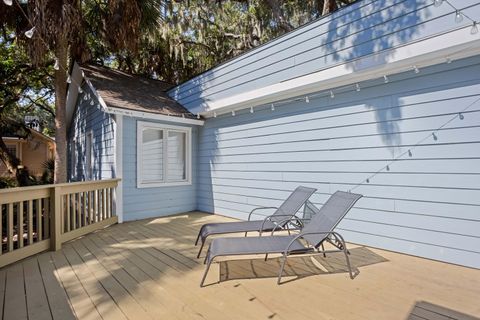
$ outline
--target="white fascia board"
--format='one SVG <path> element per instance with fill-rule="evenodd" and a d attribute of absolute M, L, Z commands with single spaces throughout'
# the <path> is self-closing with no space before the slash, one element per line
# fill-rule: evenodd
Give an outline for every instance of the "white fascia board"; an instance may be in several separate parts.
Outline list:
<path fill-rule="evenodd" d="M 204 126 L 204 120 L 191 119 L 187 118 L 157 114 L 145 112 L 129 110 L 125 109 L 109 107 L 106 106 L 105 112 L 112 114 L 124 115 L 125 116 L 134 117 L 152 120 L 156 120 L 176 123 L 193 125 Z"/>
<path fill-rule="evenodd" d="M 360 82 L 410 70 L 415 65 L 419 68 L 425 67 L 445 62 L 446 58 L 459 59 L 480 54 L 480 36 L 470 34 L 470 26 L 468 26 L 406 44 L 396 48 L 382 51 L 345 63 L 336 65 L 327 69 L 257 89 L 207 103 L 207 110 L 199 114 L 205 117 L 212 117 L 214 112 L 218 114 L 227 113 L 232 111 L 275 102 L 317 92 Z"/>
<path fill-rule="evenodd" d="M 80 68 L 76 61 L 73 66 L 71 74 L 70 73 L 71 82 L 68 86 L 66 101 L 66 118 L 67 130 L 68 130 L 72 121 L 76 106 L 78 95 L 79 94 L 78 90 L 82 83 L 83 79 L 83 73 Z"/>

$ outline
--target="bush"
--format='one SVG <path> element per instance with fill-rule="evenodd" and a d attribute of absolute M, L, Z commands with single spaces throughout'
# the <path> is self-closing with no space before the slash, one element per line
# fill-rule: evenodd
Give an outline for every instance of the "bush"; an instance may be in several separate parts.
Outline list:
<path fill-rule="evenodd" d="M 0 189 L 17 187 L 18 185 L 16 179 L 11 177 L 0 177 Z"/>

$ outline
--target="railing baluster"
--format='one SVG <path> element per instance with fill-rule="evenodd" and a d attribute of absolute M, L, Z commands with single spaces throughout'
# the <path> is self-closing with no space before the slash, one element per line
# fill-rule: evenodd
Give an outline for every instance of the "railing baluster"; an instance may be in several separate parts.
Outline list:
<path fill-rule="evenodd" d="M 48 238 L 50 233 L 50 198 L 44 198 L 43 220 L 43 224 L 44 228 L 45 236 L 44 238 Z"/>
<path fill-rule="evenodd" d="M 7 220 L 7 236 L 8 252 L 14 251 L 13 250 L 13 217 L 14 205 L 13 203 L 9 203 L 8 205 Z"/>
<path fill-rule="evenodd" d="M 31 245 L 33 242 L 33 200 L 29 200 L 28 203 L 28 212 L 27 233 L 28 245 Z"/>
<path fill-rule="evenodd" d="M 72 217 L 71 215 L 72 229 L 70 230 L 75 230 L 76 228 L 76 218 L 77 204 L 76 193 L 72 193 L 74 194 L 71 194 L 72 202 L 72 213 L 71 211 Z"/>
<path fill-rule="evenodd" d="M 106 215 L 107 200 L 106 195 L 106 189 L 102 189 L 102 219 L 100 220 L 104 220 Z"/>
<path fill-rule="evenodd" d="M 82 222 L 83 226 L 86 226 L 87 224 L 87 198 L 88 192 L 83 192 L 83 217 Z"/>
<path fill-rule="evenodd" d="M 3 215 L 4 207 L 6 211 L 7 210 L 7 206 L 2 204 L 0 206 L 0 256 L 3 252 Z"/>
<path fill-rule="evenodd" d="M 41 241 L 43 239 L 42 230 L 42 199 L 37 199 L 36 202 L 36 220 L 37 224 L 36 228 L 37 234 L 37 242 Z"/>
<path fill-rule="evenodd" d="M 91 222 L 94 223 L 97 221 L 96 218 L 96 217 L 98 210 L 98 190 L 94 190 L 93 193 L 93 207 L 92 218 Z"/>
<path fill-rule="evenodd" d="M 70 194 L 66 194 L 66 228 L 65 232 L 69 232 L 70 230 L 70 211 L 71 203 Z"/>
<path fill-rule="evenodd" d="M 23 231 L 23 224 L 24 206 L 24 202 L 22 201 L 18 203 L 17 208 L 17 234 L 18 248 L 22 248 L 24 246 Z"/>

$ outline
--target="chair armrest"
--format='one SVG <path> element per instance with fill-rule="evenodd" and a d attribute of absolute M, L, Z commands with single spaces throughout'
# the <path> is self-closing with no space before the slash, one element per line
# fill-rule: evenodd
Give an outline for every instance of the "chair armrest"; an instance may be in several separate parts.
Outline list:
<path fill-rule="evenodd" d="M 270 221 L 276 225 L 274 229 L 276 229 L 279 224 L 280 223 L 275 222 L 271 220 L 274 217 L 286 217 L 290 218 L 285 220 L 289 220 L 291 217 L 291 215 L 273 214 L 275 215 L 266 216 L 263 221 L 262 224 L 260 231 L 261 233 L 264 229 L 265 223 L 268 221 Z"/>
<path fill-rule="evenodd" d="M 248 220 L 249 222 L 252 215 L 253 213 L 254 215 L 254 212 L 258 210 L 271 209 L 278 209 L 278 207 L 258 207 L 254 209 L 249 213 L 248 218 Z"/>
<path fill-rule="evenodd" d="M 274 232 L 278 230 L 278 227 L 281 227 L 279 226 L 288 222 L 296 221 L 300 223 L 302 225 L 304 224 L 303 221 L 306 221 L 311 219 L 306 219 L 300 218 L 296 216 L 289 216 L 289 218 L 287 219 L 282 220 L 278 222 L 277 221 L 277 226 L 272 230 L 271 234 L 272 236 Z M 295 230 L 299 230 L 297 229 L 292 229 Z"/>

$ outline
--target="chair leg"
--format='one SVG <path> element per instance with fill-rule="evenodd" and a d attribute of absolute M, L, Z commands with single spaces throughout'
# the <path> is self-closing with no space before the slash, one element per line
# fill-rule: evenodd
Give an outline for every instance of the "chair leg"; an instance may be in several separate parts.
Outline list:
<path fill-rule="evenodd" d="M 264 261 L 267 261 L 268 257 L 268 253 L 266 253 L 265 256 Z"/>
<path fill-rule="evenodd" d="M 206 254 L 204 260 L 203 264 L 206 264 L 206 262 L 210 253 L 210 249 L 208 249 Z"/>
<path fill-rule="evenodd" d="M 202 251 L 205 241 L 203 238 L 202 241 L 199 251 L 197 255 L 197 260 L 200 256 Z"/>
<path fill-rule="evenodd" d="M 201 281 L 200 286 L 201 287 L 203 287 L 204 283 L 205 280 L 209 270 L 211 263 L 213 259 L 212 257 L 208 263 L 204 274 Z"/>
<path fill-rule="evenodd" d="M 346 247 L 345 243 L 343 243 L 343 250 L 346 260 L 347 265 L 349 272 L 350 278 L 353 280 L 355 277 L 352 271 L 352 270 L 349 258 L 349 253 Z"/>
<path fill-rule="evenodd" d="M 248 232 L 245 232 L 245 237 L 247 237 Z"/>
<path fill-rule="evenodd" d="M 323 242 L 322 242 L 321 246 L 323 253 L 323 257 L 326 257 L 326 255 Z"/>
<path fill-rule="evenodd" d="M 283 258 L 280 269 L 277 281 L 278 286 L 279 285 L 281 284 L 281 280 L 285 265 L 287 258 L 287 256 L 284 252 L 283 257 Z"/>
<path fill-rule="evenodd" d="M 202 228 L 199 232 L 195 242 L 195 246 L 197 246 L 199 240 L 201 235 L 201 232 Z"/>

